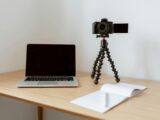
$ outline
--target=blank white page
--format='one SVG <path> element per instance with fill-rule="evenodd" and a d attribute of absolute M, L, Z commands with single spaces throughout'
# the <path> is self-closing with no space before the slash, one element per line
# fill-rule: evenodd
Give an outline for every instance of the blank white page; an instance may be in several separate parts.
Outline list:
<path fill-rule="evenodd" d="M 107 111 L 113 107 L 117 105 L 126 99 L 128 98 L 125 96 L 123 96 L 111 93 L 105 93 L 107 94 L 107 98 L 104 99 L 104 92 L 103 92 L 99 90 L 99 91 L 94 92 L 87 95 L 81 97 L 70 102 L 72 103 L 88 109 L 90 109 L 98 112 L 103 113 L 106 111 Z M 105 106 L 104 101 L 105 99 L 107 103 Z"/>

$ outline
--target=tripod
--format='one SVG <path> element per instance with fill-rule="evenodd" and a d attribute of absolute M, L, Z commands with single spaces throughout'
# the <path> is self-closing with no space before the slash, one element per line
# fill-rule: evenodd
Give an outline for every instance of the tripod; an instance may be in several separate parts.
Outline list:
<path fill-rule="evenodd" d="M 97 84 L 98 84 L 101 74 L 101 69 L 103 64 L 103 60 L 105 57 L 105 52 L 106 52 L 108 60 L 109 61 L 112 68 L 112 70 L 114 73 L 114 75 L 116 82 L 120 82 L 120 79 L 118 75 L 118 70 L 117 72 L 114 64 L 114 61 L 112 60 L 108 46 L 108 43 L 106 39 L 105 38 L 104 36 L 103 39 L 101 41 L 101 48 L 97 57 L 94 63 L 93 69 L 92 71 L 91 78 L 95 78 L 94 83 Z"/>

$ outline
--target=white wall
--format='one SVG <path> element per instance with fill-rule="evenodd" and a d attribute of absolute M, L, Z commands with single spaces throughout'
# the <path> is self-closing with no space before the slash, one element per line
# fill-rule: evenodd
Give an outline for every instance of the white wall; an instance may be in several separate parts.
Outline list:
<path fill-rule="evenodd" d="M 120 1 L 114 0 L 0 0 L 0 5 L 0 72 L 10 71 L 25 68 L 25 54 L 26 50 L 25 47 L 27 43 L 73 43 L 77 45 L 77 67 L 79 71 L 91 71 L 93 63 L 99 50 L 100 44 L 100 39 L 96 39 L 95 35 L 92 34 L 92 23 L 105 17 L 114 22 L 129 22 L 129 34 L 112 34 L 108 40 L 111 53 L 114 61 L 119 72 L 120 76 L 124 76 L 147 79 L 160 80 L 159 72 L 160 70 L 160 54 L 158 53 L 160 50 L 160 37 L 159 33 L 160 29 L 160 16 L 158 13 L 160 10 L 160 2 L 157 0 L 118 0 Z M 0 116 L 5 120 L 13 119 L 12 116 L 5 116 L 6 112 L 12 113 L 13 111 L 11 107 L 20 112 L 21 115 L 31 115 L 30 120 L 35 118 L 34 114 L 36 106 L 18 103 L 6 98 L 0 97 L 0 105 L 7 110 L 0 109 Z M 70 116 L 60 113 L 53 112 L 49 110 L 45 110 L 45 117 L 47 120 L 54 119 L 76 119 L 72 116 Z M 106 59 L 103 71 L 104 74 L 113 74 Z M 17 116 L 14 120 L 22 120 L 21 116 Z M 19 113 L 15 113 L 15 115 Z"/>
<path fill-rule="evenodd" d="M 25 64 L 25 47 L 26 43 L 33 42 L 37 40 L 37 30 L 38 24 L 37 20 L 38 16 L 38 7 L 37 0 L 0 0 L 0 59 L 0 72 L 2 72 L 11 71 L 16 69 L 20 69 L 24 68 Z"/>

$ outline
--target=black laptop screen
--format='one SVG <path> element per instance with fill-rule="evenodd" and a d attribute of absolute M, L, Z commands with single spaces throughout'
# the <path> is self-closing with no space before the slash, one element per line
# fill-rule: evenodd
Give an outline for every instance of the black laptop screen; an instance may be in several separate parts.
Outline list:
<path fill-rule="evenodd" d="M 27 47 L 27 53 L 26 70 L 26 76 L 75 76 L 75 45 L 60 45 L 46 44 L 48 45 L 40 44 L 29 44 Z"/>

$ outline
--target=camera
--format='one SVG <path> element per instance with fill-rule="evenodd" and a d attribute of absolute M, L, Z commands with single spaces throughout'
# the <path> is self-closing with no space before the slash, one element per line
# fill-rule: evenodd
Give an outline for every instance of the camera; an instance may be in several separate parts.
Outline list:
<path fill-rule="evenodd" d="M 109 21 L 105 18 L 104 18 L 99 22 L 94 22 L 92 28 L 92 32 L 93 34 L 97 34 L 97 37 L 109 37 L 109 34 L 116 33 L 128 33 L 128 23 L 123 23 L 117 24 L 119 23 L 113 24 L 113 22 Z"/>

